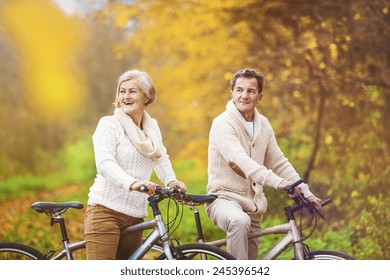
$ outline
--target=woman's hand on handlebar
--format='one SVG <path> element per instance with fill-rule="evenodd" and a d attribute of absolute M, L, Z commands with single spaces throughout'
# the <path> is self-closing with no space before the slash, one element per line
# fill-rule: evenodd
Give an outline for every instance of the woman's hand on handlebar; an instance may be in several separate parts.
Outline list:
<path fill-rule="evenodd" d="M 186 192 L 186 186 L 183 182 L 179 181 L 173 181 L 169 183 L 168 184 L 167 186 L 171 188 L 174 188 L 179 189 L 184 192 Z"/>
<path fill-rule="evenodd" d="M 153 195 L 156 189 L 157 184 L 149 181 L 136 181 L 130 186 L 130 190 L 135 191 L 143 192 L 148 194 L 149 196 Z M 145 189 L 146 186 L 147 192 Z"/>

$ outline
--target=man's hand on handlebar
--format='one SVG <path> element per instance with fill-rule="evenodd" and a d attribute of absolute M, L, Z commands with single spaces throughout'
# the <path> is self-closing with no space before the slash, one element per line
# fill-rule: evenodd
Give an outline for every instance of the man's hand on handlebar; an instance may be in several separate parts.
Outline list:
<path fill-rule="evenodd" d="M 315 203 L 318 209 L 321 209 L 322 207 L 322 200 L 313 195 L 311 197 L 310 195 L 307 199 L 310 201 Z"/>
<path fill-rule="evenodd" d="M 286 191 L 288 186 L 289 186 L 294 182 L 286 181 L 288 180 L 283 180 L 279 185 L 277 188 L 279 190 Z M 294 193 L 288 193 L 288 196 L 291 198 L 301 196 L 299 195 L 303 192 L 302 191 L 300 186 L 296 186 L 294 189 Z"/>
<path fill-rule="evenodd" d="M 294 199 L 296 202 L 299 201 L 299 196 L 305 200 L 305 199 L 311 202 L 315 203 L 318 209 L 322 209 L 322 200 L 318 198 L 314 195 L 312 195 L 306 198 L 301 193 L 301 189 L 299 185 L 305 181 L 301 179 L 297 181 L 292 183 L 285 180 L 282 181 L 278 187 L 278 189 L 284 190 L 288 192 L 289 197 Z M 299 191 L 296 190 L 299 188 Z"/>

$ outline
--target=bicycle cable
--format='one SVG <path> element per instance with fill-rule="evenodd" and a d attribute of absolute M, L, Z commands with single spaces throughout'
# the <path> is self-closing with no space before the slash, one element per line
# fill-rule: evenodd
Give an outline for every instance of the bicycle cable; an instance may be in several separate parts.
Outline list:
<path fill-rule="evenodd" d="M 182 214 L 180 218 L 178 223 L 174 229 L 174 227 L 177 222 L 177 219 L 179 215 L 180 211 L 178 204 L 178 203 L 175 199 L 169 198 L 167 208 L 167 224 L 166 222 L 167 231 L 169 234 L 173 234 L 176 231 L 180 224 L 182 220 L 183 215 L 183 211 L 182 209 Z M 175 208 L 175 213 L 173 218 L 171 220 L 170 217 L 170 210 L 171 206 L 170 206 L 172 199 L 174 202 L 176 207 Z"/>
<path fill-rule="evenodd" d="M 177 210 L 175 218 L 175 224 L 177 221 L 176 227 L 172 230 L 171 229 L 170 234 L 173 234 L 179 227 L 183 219 L 184 211 L 184 205 L 179 206 L 178 204 L 179 204 L 175 199 L 175 205 L 176 203 Z M 180 215 L 178 222 L 177 219 L 179 215 Z M 181 216 L 180 214 L 181 213 Z"/>
<path fill-rule="evenodd" d="M 301 237 L 302 238 L 301 241 L 303 241 L 309 238 L 313 233 L 315 231 L 318 219 L 316 214 L 309 211 L 310 215 L 311 213 L 311 218 L 309 222 L 307 223 L 305 227 L 302 227 L 303 223 L 304 209 L 303 207 L 300 211 L 300 216 L 299 229 Z M 309 228 L 311 227 L 311 229 L 310 233 L 306 236 L 303 235 L 303 231 Z M 314 226 L 312 226 L 313 220 L 315 221 L 314 224 Z"/>

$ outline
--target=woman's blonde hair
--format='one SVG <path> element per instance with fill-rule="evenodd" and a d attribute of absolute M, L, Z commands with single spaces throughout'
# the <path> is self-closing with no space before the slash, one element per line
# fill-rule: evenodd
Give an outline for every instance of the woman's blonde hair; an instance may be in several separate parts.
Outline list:
<path fill-rule="evenodd" d="M 139 88 L 147 99 L 147 103 L 145 104 L 146 106 L 152 103 L 155 99 L 156 95 L 153 81 L 151 77 L 146 72 L 140 71 L 136 69 L 132 69 L 134 70 L 129 70 L 123 73 L 118 79 L 118 81 L 116 91 L 116 98 L 114 104 L 117 108 L 120 107 L 120 103 L 119 96 L 121 84 L 126 81 L 132 80 L 133 79 L 137 79 L 139 83 Z"/>

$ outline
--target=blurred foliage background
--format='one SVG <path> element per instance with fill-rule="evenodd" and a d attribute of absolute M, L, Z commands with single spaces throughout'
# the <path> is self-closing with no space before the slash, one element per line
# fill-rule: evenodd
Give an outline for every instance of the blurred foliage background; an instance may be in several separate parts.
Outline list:
<path fill-rule="evenodd" d="M 327 220 L 320 229 L 315 244 L 328 248 L 344 250 L 360 259 L 390 259 L 389 187 L 390 161 L 390 2 L 383 0 L 282 0 L 278 1 L 256 0 L 211 0 L 97 1 L 2 0 L 0 7 L 0 206 L 6 213 L 1 219 L 0 240 L 35 240 L 38 244 L 47 235 L 41 230 L 49 224 L 36 225 L 37 215 L 28 208 L 34 200 L 77 199 L 86 202 L 88 189 L 95 174 L 91 136 L 100 117 L 113 113 L 113 104 L 117 77 L 126 69 L 137 68 L 149 72 L 155 81 L 158 100 L 147 109 L 159 122 L 165 142 L 179 178 L 186 181 L 190 192 L 206 193 L 208 132 L 213 118 L 223 111 L 230 97 L 229 80 L 234 72 L 243 67 L 257 68 L 266 78 L 265 91 L 259 109 L 271 122 L 282 150 L 319 197 L 334 197 L 334 203 L 326 211 Z M 269 212 L 264 220 L 266 224 L 282 217 L 282 205 L 286 203 L 285 197 L 271 190 L 267 192 L 269 200 Z M 206 221 L 210 238 L 222 234 Z M 82 239 L 82 215 L 78 214 L 79 223 L 74 225 Z M 14 229 L 18 225 L 30 224 L 26 229 Z"/>

